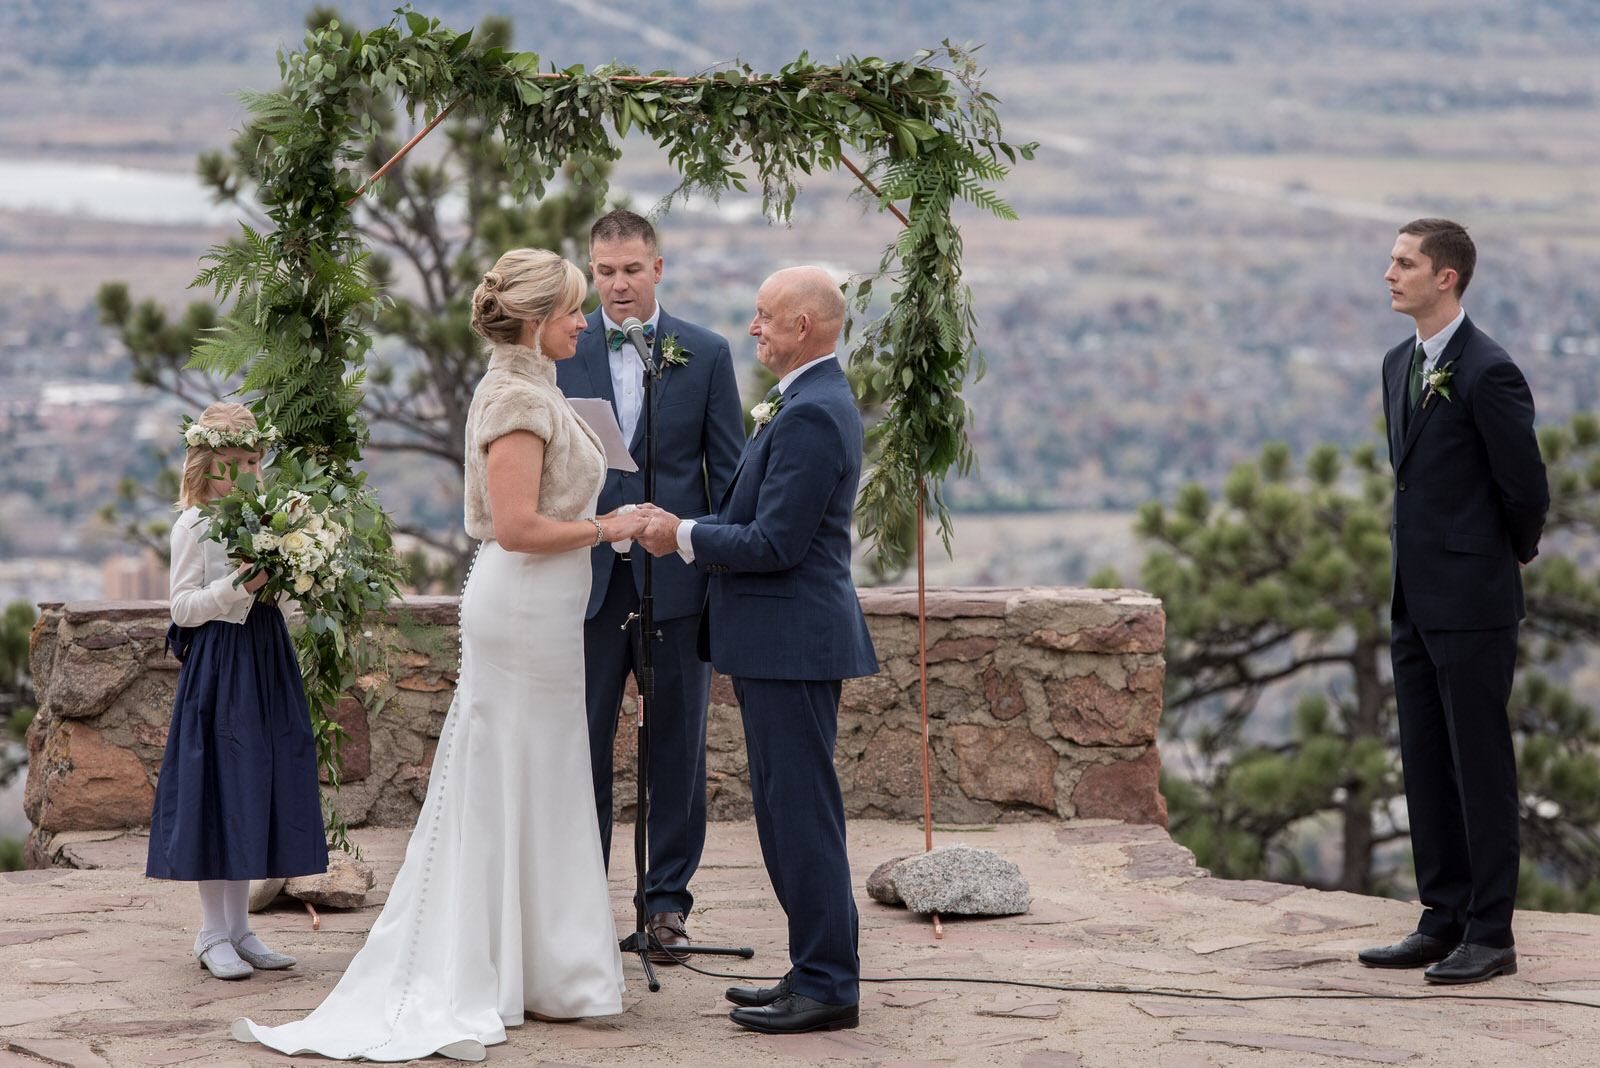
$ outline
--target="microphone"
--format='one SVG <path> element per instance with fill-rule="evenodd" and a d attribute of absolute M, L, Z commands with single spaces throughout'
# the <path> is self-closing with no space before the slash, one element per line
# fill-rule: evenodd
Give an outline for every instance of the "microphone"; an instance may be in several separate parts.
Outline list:
<path fill-rule="evenodd" d="M 645 340 L 643 332 L 644 327 L 640 320 L 634 317 L 629 317 L 621 325 L 622 331 L 632 343 L 642 363 L 647 371 L 653 370 L 651 356 L 651 347 Z"/>

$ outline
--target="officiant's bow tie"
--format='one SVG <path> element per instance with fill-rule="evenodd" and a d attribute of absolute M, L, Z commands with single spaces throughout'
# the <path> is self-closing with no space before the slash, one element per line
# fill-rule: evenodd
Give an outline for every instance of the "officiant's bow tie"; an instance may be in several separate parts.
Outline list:
<path fill-rule="evenodd" d="M 612 329 L 606 333 L 608 346 L 611 351 L 618 351 L 627 340 L 627 336 L 622 330 Z M 654 326 L 648 324 L 643 327 L 643 336 L 647 344 L 653 344 L 654 336 Z"/>

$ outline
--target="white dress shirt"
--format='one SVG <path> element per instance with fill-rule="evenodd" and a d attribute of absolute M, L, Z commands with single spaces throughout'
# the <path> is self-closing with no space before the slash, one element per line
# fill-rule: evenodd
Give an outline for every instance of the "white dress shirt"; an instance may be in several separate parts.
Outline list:
<path fill-rule="evenodd" d="M 254 598 L 253 591 L 232 584 L 240 565 L 228 558 L 226 548 L 220 542 L 204 540 L 209 525 L 197 507 L 191 507 L 182 513 L 172 526 L 169 595 L 171 617 L 180 627 L 195 627 L 216 619 L 240 625 L 245 622 Z"/>
<path fill-rule="evenodd" d="M 1422 369 L 1425 374 L 1434 368 L 1443 352 L 1464 320 L 1465 314 L 1464 308 L 1449 323 L 1428 339 L 1422 339 L 1419 332 L 1417 340 L 1424 347 L 1425 357 Z"/>
<path fill-rule="evenodd" d="M 619 424 L 625 444 L 631 446 L 642 411 L 643 395 L 643 366 L 631 342 L 625 341 L 621 347 L 615 350 L 608 349 L 609 366 Z M 644 325 L 652 328 L 653 338 L 660 316 L 660 306 L 657 302 L 650 318 Z M 605 331 L 621 330 L 620 325 L 612 322 L 602 309 L 602 325 Z"/>
<path fill-rule="evenodd" d="M 676 532 L 676 540 L 678 548 L 678 554 L 685 562 L 691 563 L 695 560 L 690 533 L 696 523 L 693 519 L 681 520 Z M 831 352 L 826 355 L 808 362 L 788 372 L 778 381 L 778 389 L 780 398 L 789 384 L 806 371 L 828 360 L 836 360 L 836 352 Z"/>

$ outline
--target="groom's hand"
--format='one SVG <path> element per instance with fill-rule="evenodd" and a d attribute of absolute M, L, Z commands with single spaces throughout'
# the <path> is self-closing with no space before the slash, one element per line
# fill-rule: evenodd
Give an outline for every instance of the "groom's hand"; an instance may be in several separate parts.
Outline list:
<path fill-rule="evenodd" d="M 660 557 L 678 551 L 676 534 L 680 522 L 677 517 L 650 504 L 639 505 L 639 511 L 648 517 L 649 523 L 646 529 L 637 535 L 635 540 L 654 556 Z"/>

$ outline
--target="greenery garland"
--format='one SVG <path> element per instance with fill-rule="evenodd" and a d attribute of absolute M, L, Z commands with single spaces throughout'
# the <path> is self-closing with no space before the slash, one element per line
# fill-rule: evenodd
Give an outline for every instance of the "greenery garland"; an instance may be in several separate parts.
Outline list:
<path fill-rule="evenodd" d="M 972 52 L 946 43 L 909 61 L 849 58 L 828 67 L 801 57 L 770 76 L 741 65 L 690 79 L 617 66 L 542 70 L 536 53 L 473 48 L 470 37 L 407 10 L 388 25 L 345 40 L 335 21 L 306 33 L 300 52 L 280 56 L 282 84 L 276 92 L 246 92 L 260 169 L 259 200 L 274 229 L 243 227 L 243 241 L 211 249 L 195 285 L 212 287 L 229 313 L 196 349 L 189 366 L 225 376 L 245 370 L 242 389 L 283 433 L 286 447 L 359 490 L 358 462 L 368 433 L 358 411 L 370 323 L 382 302 L 350 213 L 365 183 L 354 167 L 378 127 L 369 106 L 374 94 L 398 93 L 412 116 L 433 122 L 452 109 L 499 127 L 515 195 L 538 197 L 568 160 L 581 178 L 605 186 L 602 162 L 620 158 L 617 140 L 636 127 L 664 147 L 683 178 L 673 197 L 700 190 L 714 197 L 758 183 L 768 217 L 787 222 L 803 175 L 844 165 L 858 175 L 878 205 L 907 223 L 884 253 L 876 275 L 855 286 L 854 307 L 863 314 L 871 308 L 874 282 L 889 279 L 894 288 L 886 314 L 868 324 L 851 359 L 871 370 L 866 386 L 888 402 L 871 431 L 880 457 L 864 481 L 857 512 L 860 529 L 890 568 L 908 559 L 918 503 L 931 504 L 948 549 L 949 522 L 940 487 L 951 466 L 966 474 L 974 464 L 960 388 L 969 374 L 981 372 L 970 293 L 961 280 L 961 236 L 950 212 L 962 200 L 1008 220 L 1016 215 L 989 189 L 1035 147 L 1007 145 Z M 354 656 L 344 636 L 393 589 L 395 575 L 374 568 L 347 592 L 348 612 L 307 635 L 301 657 L 314 707 L 326 711 L 354 679 Z M 364 533 L 376 545 L 387 544 L 390 527 L 381 522 Z M 860 170 L 844 156 L 847 148 L 867 162 Z"/>

